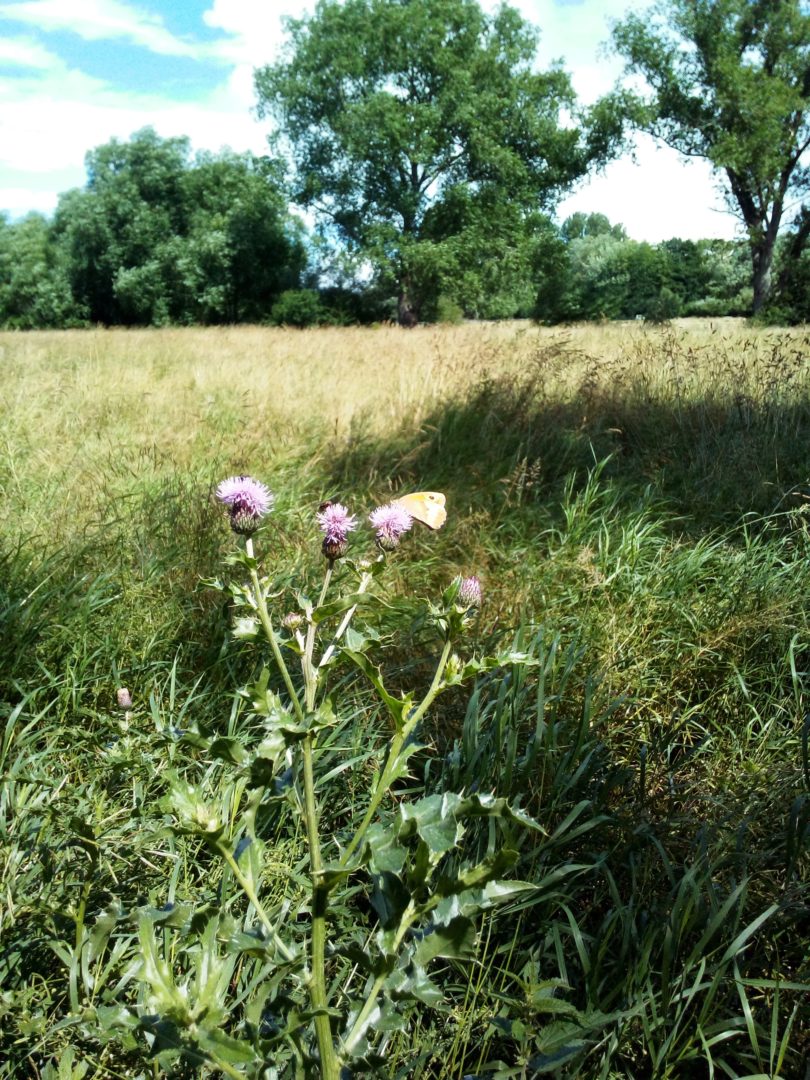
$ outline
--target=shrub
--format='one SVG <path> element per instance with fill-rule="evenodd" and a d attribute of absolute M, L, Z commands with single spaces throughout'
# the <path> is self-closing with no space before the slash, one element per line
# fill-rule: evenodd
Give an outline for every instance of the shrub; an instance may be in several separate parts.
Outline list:
<path fill-rule="evenodd" d="M 329 313 L 322 303 L 317 291 L 311 289 L 285 290 L 271 308 L 270 320 L 273 325 L 283 325 L 304 328 L 331 322 Z"/>

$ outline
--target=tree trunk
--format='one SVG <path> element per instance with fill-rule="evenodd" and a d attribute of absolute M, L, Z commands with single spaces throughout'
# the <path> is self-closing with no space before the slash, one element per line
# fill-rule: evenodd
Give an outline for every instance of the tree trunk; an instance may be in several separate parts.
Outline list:
<path fill-rule="evenodd" d="M 771 290 L 771 271 L 774 249 L 773 242 L 766 235 L 761 241 L 752 245 L 753 287 L 753 303 L 752 312 L 755 316 L 762 311 L 769 298 Z"/>
<path fill-rule="evenodd" d="M 783 175 L 779 191 L 774 193 L 769 207 L 765 198 L 752 189 L 747 179 L 728 167 L 726 173 L 747 229 L 753 272 L 752 276 L 753 296 L 752 314 L 757 315 L 763 310 L 771 295 L 771 273 L 777 237 L 783 213 L 785 193 L 789 176 Z"/>
<path fill-rule="evenodd" d="M 400 291 L 398 299 L 398 321 L 400 326 L 411 328 L 418 324 L 419 320 L 419 306 L 411 292 L 411 287 L 410 282 L 407 278 L 400 281 Z"/>

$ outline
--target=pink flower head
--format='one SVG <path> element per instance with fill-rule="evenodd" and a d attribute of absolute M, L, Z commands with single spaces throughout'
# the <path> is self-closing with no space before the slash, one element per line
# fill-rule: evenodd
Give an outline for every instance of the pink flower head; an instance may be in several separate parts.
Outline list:
<path fill-rule="evenodd" d="M 393 550 L 398 546 L 401 536 L 411 528 L 413 523 L 413 518 L 402 506 L 395 502 L 390 502 L 375 509 L 370 515 L 369 519 L 376 532 L 376 542 L 381 549 L 387 551 Z"/>
<path fill-rule="evenodd" d="M 480 607 L 482 600 L 482 591 L 480 581 L 476 576 L 469 576 L 461 580 L 457 600 L 458 605 L 467 610 Z"/>
<path fill-rule="evenodd" d="M 265 485 L 247 476 L 233 476 L 221 482 L 216 491 L 216 498 L 228 508 L 231 526 L 235 532 L 250 535 L 255 531 L 261 518 L 271 510 L 275 497 Z"/>
<path fill-rule="evenodd" d="M 348 534 L 357 528 L 357 518 L 349 514 L 348 508 L 339 503 L 328 503 L 324 509 L 316 515 L 319 526 L 329 542 L 345 542 Z"/>
<path fill-rule="evenodd" d="M 346 553 L 348 533 L 356 529 L 358 523 L 356 517 L 352 516 L 343 504 L 330 502 L 323 504 L 323 508 L 316 516 L 319 526 L 324 533 L 323 548 L 324 555 L 331 560 L 342 557 Z"/>

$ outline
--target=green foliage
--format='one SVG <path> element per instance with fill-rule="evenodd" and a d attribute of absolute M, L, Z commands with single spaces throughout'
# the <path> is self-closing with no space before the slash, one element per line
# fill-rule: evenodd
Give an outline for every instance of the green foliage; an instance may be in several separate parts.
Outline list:
<path fill-rule="evenodd" d="M 88 182 L 86 189 L 62 195 L 54 218 L 52 240 L 70 282 L 74 303 L 91 322 L 154 325 L 169 323 L 226 323 L 261 320 L 281 291 L 296 284 L 305 262 L 299 227 L 288 215 L 277 166 L 266 160 L 225 152 L 217 156 L 202 154 L 192 161 L 187 138 L 163 139 L 146 128 L 125 144 L 115 140 L 92 151 L 87 158 Z"/>
<path fill-rule="evenodd" d="M 612 226 L 604 215 L 579 215 L 569 218 L 550 241 L 535 270 L 540 280 L 533 311 L 535 319 L 551 323 L 563 321 L 642 318 L 652 322 L 663 322 L 681 315 L 706 315 L 717 316 L 748 313 L 751 301 L 745 290 L 747 270 L 744 246 L 735 242 L 669 240 L 655 246 L 630 240 L 621 225 Z"/>
<path fill-rule="evenodd" d="M 724 177 L 728 199 L 745 223 L 752 260 L 753 310 L 757 315 L 769 298 L 774 247 L 785 214 L 808 197 L 808 171 L 805 158 L 810 132 L 808 65 L 810 58 L 810 15 L 800 0 L 708 0 L 699 4 L 686 0 L 668 0 L 652 12 L 628 15 L 613 30 L 615 47 L 626 58 L 628 71 L 642 75 L 651 89 L 649 98 L 636 100 L 634 121 L 686 155 L 705 158 Z"/>
<path fill-rule="evenodd" d="M 467 275 L 457 301 L 472 313 L 499 284 L 476 272 L 478 253 L 489 244 L 491 271 L 498 276 L 512 249 L 522 250 L 528 217 L 551 204 L 597 158 L 607 157 L 615 123 L 606 105 L 594 112 L 592 139 L 580 128 L 560 126 L 560 111 L 574 108 L 569 78 L 557 67 L 543 74 L 532 70 L 537 35 L 515 10 L 505 6 L 490 18 L 474 0 L 420 0 L 404 5 L 388 0 L 321 0 L 312 16 L 287 20 L 288 46 L 283 60 L 256 73 L 261 114 L 275 116 L 295 165 L 295 199 L 317 211 L 343 242 L 369 260 L 398 293 L 400 321 L 417 322 L 427 296 L 448 291 L 448 281 Z"/>
<path fill-rule="evenodd" d="M 551 314 L 553 319 L 609 319 L 647 317 L 661 308 L 661 293 L 665 286 L 667 265 L 664 253 L 648 244 L 622 239 L 608 232 L 580 236 L 571 240 L 566 249 L 567 277 L 565 288 L 557 296 L 558 309 Z"/>
<path fill-rule="evenodd" d="M 647 301 L 644 317 L 648 322 L 659 324 L 669 321 L 681 314 L 682 306 L 680 299 L 673 290 L 663 285 L 658 294 Z"/>
<path fill-rule="evenodd" d="M 66 266 L 51 242 L 48 222 L 39 214 L 31 214 L 19 222 L 10 226 L 0 215 L 0 322 L 14 329 L 30 329 L 40 327 L 69 326 L 82 320 L 82 310 L 76 307 L 70 290 Z"/>
<path fill-rule="evenodd" d="M 435 309 L 434 320 L 439 323 L 454 325 L 460 324 L 463 320 L 464 316 L 464 312 L 459 306 L 446 296 L 440 295 L 436 302 Z"/>
<path fill-rule="evenodd" d="M 628 239 L 626 231 L 621 224 L 611 225 L 609 220 L 604 214 L 576 212 L 564 221 L 560 229 L 560 235 L 566 242 L 587 237 L 610 236 L 618 240 L 624 240 Z"/>
<path fill-rule="evenodd" d="M 782 238 L 777 248 L 776 264 L 778 269 L 777 284 L 771 301 L 763 313 L 764 321 L 780 324 L 807 323 L 810 319 L 810 255 L 805 246 L 806 235 L 810 230 L 810 213 L 805 209 L 797 221 L 793 230 Z"/>
<path fill-rule="evenodd" d="M 323 324 L 330 321 L 329 313 L 322 303 L 318 291 L 307 289 L 300 290 L 287 290 L 280 295 L 278 299 L 273 305 L 270 312 L 270 321 L 276 325 L 285 325 L 303 328 Z"/>

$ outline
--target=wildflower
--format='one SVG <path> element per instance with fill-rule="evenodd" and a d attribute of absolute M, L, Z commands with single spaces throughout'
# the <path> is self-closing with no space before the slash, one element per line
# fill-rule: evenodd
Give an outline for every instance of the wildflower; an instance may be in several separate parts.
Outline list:
<path fill-rule="evenodd" d="M 375 509 L 370 515 L 369 519 L 376 532 L 376 543 L 383 551 L 392 551 L 398 546 L 401 536 L 411 528 L 413 523 L 413 518 L 403 507 L 395 502 L 391 502 Z"/>
<path fill-rule="evenodd" d="M 298 612 L 289 612 L 282 618 L 282 626 L 287 630 L 291 632 L 297 631 L 303 625 L 303 616 Z"/>
<path fill-rule="evenodd" d="M 482 591 L 479 579 L 475 576 L 469 576 L 461 580 L 457 600 L 458 605 L 466 610 L 475 609 L 480 607 L 482 599 Z"/>
<path fill-rule="evenodd" d="M 217 488 L 216 498 L 228 508 L 231 527 L 234 532 L 249 536 L 257 529 L 261 518 L 271 510 L 275 497 L 265 485 L 247 476 L 235 476 L 222 481 Z"/>
<path fill-rule="evenodd" d="M 319 526 L 324 534 L 322 549 L 324 554 L 328 559 L 334 560 L 346 554 L 348 533 L 356 529 L 357 525 L 357 519 L 349 513 L 348 509 L 340 503 L 324 503 L 322 510 L 316 515 Z"/>

